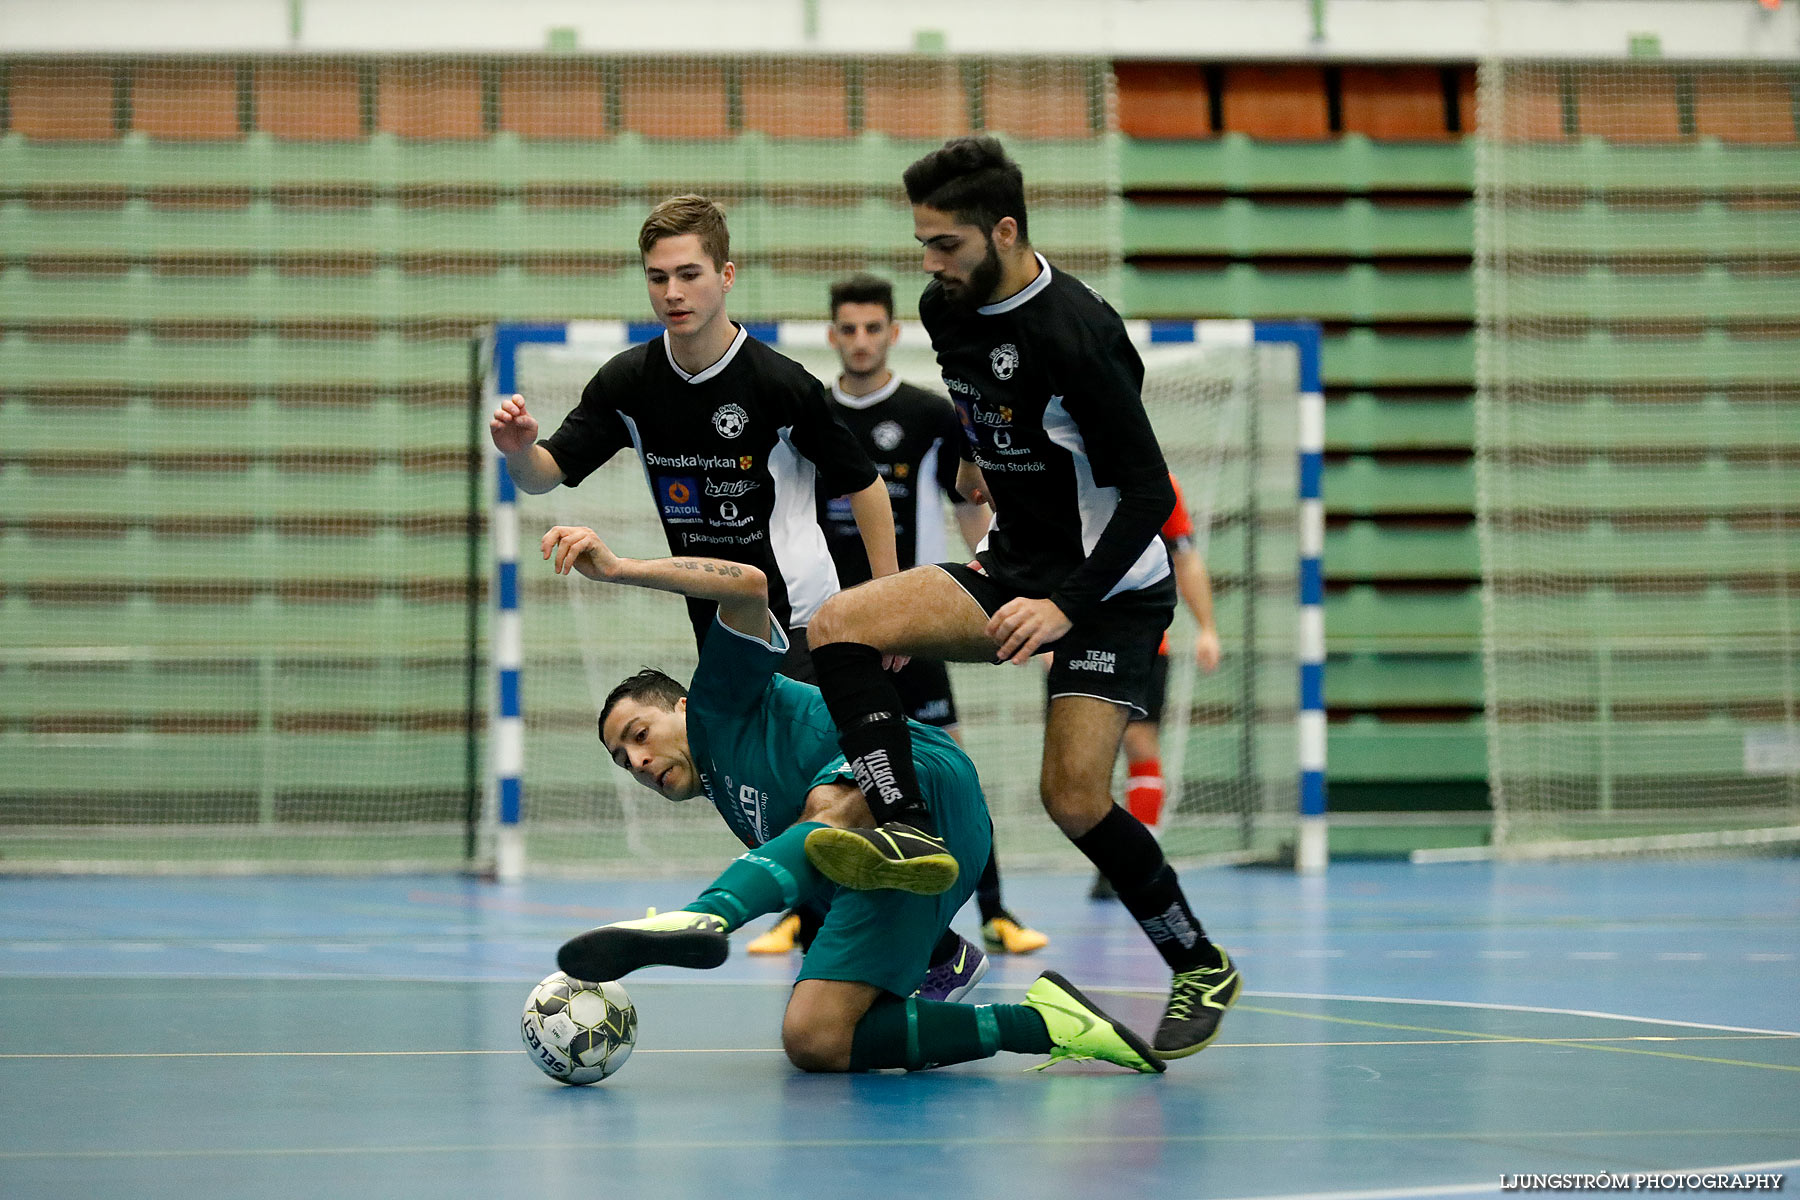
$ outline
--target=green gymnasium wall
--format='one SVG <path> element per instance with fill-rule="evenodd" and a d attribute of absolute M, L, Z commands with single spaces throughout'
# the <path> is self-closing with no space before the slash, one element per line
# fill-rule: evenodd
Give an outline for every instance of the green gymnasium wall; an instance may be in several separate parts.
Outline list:
<path fill-rule="evenodd" d="M 359 771 L 376 770 L 368 734 L 431 739 L 419 814 L 442 817 L 463 802 L 458 644 L 466 632 L 467 336 L 486 321 L 644 316 L 630 245 L 647 203 L 677 186 L 710 186 L 728 202 L 747 283 L 733 298 L 740 316 L 815 317 L 826 281 L 856 265 L 905 277 L 913 265 L 905 210 L 857 181 L 890 177 L 947 132 L 987 128 L 1008 137 L 1035 187 L 1034 240 L 1107 289 L 1128 317 L 1317 317 L 1326 333 L 1330 757 L 1337 810 L 1467 809 L 1477 825 L 1485 805 L 1479 575 L 1472 511 L 1472 70 L 1464 65 L 1394 68 L 1124 63 L 1105 73 L 1071 63 L 830 64 L 296 60 L 10 61 L 0 63 L 0 644 L 56 644 L 74 619 L 121 643 L 291 642 L 293 655 L 223 668 L 203 704 L 155 663 L 0 662 L 0 740 L 10 759 L 0 821 L 52 814 L 69 784 L 26 750 L 47 735 L 164 733 L 194 744 L 161 760 L 96 751 L 95 775 L 162 771 L 235 807 L 353 801 Z M 310 745 L 254 796 L 232 790 L 225 734 L 296 732 Z M 312 634 L 348 627 L 372 647 L 417 646 L 394 666 L 342 647 L 319 676 Z M 122 583 L 104 565 L 120 544 L 163 568 Z M 1411 833 L 1466 841 L 1467 828 Z"/>
<path fill-rule="evenodd" d="M 1142 317 L 1181 314 L 1251 318 L 1313 317 L 1323 323 L 1326 400 L 1325 545 L 1329 777 L 1335 854 L 1483 841 L 1486 810 L 1479 556 L 1474 523 L 1473 148 L 1474 72 L 1467 63 L 1392 67 L 1266 64 L 1122 63 L 1117 65 L 1124 152 L 1126 309 Z M 1417 813 L 1424 824 L 1358 828 L 1351 813 L 1390 823 Z"/>

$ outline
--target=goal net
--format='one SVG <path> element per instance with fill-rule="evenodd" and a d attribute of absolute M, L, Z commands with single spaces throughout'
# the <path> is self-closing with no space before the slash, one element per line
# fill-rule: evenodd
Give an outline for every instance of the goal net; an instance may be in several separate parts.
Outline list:
<path fill-rule="evenodd" d="M 1795 690 L 1800 634 L 1800 425 L 1795 419 L 1800 343 L 1800 155 L 1796 150 L 1800 71 L 1790 65 L 1494 61 L 1480 67 L 1477 214 L 1479 527 L 1486 593 L 1487 716 L 1497 847 L 1505 854 L 1599 853 L 1778 844 L 1800 840 L 1800 740 Z"/>
<path fill-rule="evenodd" d="M 1193 662 L 1194 621 L 1183 609 L 1173 627 L 1162 762 L 1170 786 L 1161 837 L 1172 858 L 1186 862 L 1271 858 L 1294 841 L 1298 818 L 1296 756 L 1297 640 L 1296 364 L 1292 345 L 1197 345 L 1147 345 L 1145 400 L 1172 470 L 1184 487 L 1213 585 L 1225 661 L 1215 674 L 1200 674 Z M 538 557 L 536 541 L 551 524 L 592 525 L 621 555 L 661 557 L 668 552 L 640 464 L 628 449 L 577 487 L 517 498 L 524 726 L 522 831 L 528 870 L 537 873 L 705 869 L 740 849 L 705 800 L 673 805 L 636 784 L 610 762 L 596 738 L 597 705 L 616 682 L 642 666 L 656 666 L 685 681 L 697 656 L 683 603 L 668 595 L 556 576 Z M 1041 669 L 952 663 L 950 670 L 963 738 L 983 778 L 1003 867 L 1077 868 L 1083 860 L 1042 813 L 1037 786 L 1043 743 L 1044 679 Z M 621 347 L 618 326 L 572 327 L 564 344 L 525 343 L 516 349 L 516 383 L 546 431 L 557 426 L 599 364 Z M 785 325 L 760 331 L 825 381 L 837 373 L 837 358 L 824 342 L 824 326 Z M 943 394 L 935 362 L 916 324 L 908 323 L 890 362 L 901 378 Z M 947 544 L 961 546 L 945 507 Z"/>

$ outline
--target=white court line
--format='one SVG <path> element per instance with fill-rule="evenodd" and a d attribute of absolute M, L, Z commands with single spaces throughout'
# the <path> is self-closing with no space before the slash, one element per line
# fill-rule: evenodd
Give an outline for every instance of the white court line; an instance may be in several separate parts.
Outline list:
<path fill-rule="evenodd" d="M 1449 1184 L 1437 1186 L 1272 1194 L 1230 1198 L 1228 1200 L 1384 1200 L 1391 1197 L 1409 1198 L 1416 1197 L 1500 1194 L 1499 1180 L 1490 1183 Z M 1665 1168 L 1639 1172 L 1611 1172 L 1615 1174 L 1686 1175 L 1766 1172 L 1800 1165 L 1800 1158 L 1765 1162 L 1684 1168 Z M 1595 1169 L 1594 1174 L 1607 1173 Z"/>
<path fill-rule="evenodd" d="M 1246 990 L 1241 995 L 1252 998 L 1309 1000 L 1442 1007 L 1580 1017 L 1694 1029 L 1800 1038 L 1800 1031 L 1708 1023 L 1589 1010 L 1470 1001 L 1338 994 Z M 122 977 L 113 972 L 95 971 L 76 974 L 64 972 L 12 972 L 9 978 L 78 979 L 104 977 L 137 980 L 206 980 L 212 982 L 260 982 L 264 981 L 487 984 L 532 986 L 537 980 L 524 974 L 516 977 L 431 975 L 399 975 L 372 973 L 262 972 L 224 976 L 203 972 L 134 972 Z M 663 978 L 633 978 L 630 987 L 757 987 L 791 989 L 793 980 L 778 978 Z M 1084 986 L 1086 992 L 1105 995 L 1164 996 L 1166 989 L 1135 986 Z"/>
<path fill-rule="evenodd" d="M 1420 1046 L 1572 1045 L 1583 1046 L 1628 1042 L 1653 1042 L 1661 1044 L 1755 1040 L 1778 1040 L 1778 1035 L 1754 1035 L 1747 1037 L 1689 1038 L 1646 1035 L 1584 1038 L 1544 1038 L 1474 1035 L 1459 1038 L 1286 1042 L 1211 1042 L 1212 1050 L 1259 1049 L 1365 1048 L 1375 1047 Z M 155 1052 L 0 1052 L 0 1060 L 99 1060 L 189 1058 L 400 1057 L 437 1057 L 515 1055 L 522 1051 L 507 1049 L 297 1051 L 293 1050 Z M 717 1048 L 638 1048 L 636 1054 L 784 1054 L 781 1047 L 721 1047 Z"/>
<path fill-rule="evenodd" d="M 1562 1015 L 1727 1032 L 1763 1034 L 1787 1037 L 1800 1037 L 1800 1031 L 1770 1029 L 1705 1023 L 1586 1010 L 1481 1002 L 1308 993 L 1245 991 L 1244 996 L 1271 998 L 1394 1004 L 1462 1008 L 1553 1015 Z M 1112 989 L 1116 991 L 1127 991 L 1160 995 L 1161 990 L 1139 989 Z M 1088 991 L 1107 991 L 1102 988 L 1089 988 Z"/>

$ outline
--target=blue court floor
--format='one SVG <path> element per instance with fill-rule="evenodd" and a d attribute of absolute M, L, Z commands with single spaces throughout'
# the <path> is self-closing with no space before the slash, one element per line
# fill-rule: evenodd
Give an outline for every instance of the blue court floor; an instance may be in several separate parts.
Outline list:
<path fill-rule="evenodd" d="M 1012 1056 L 909 1076 L 807 1077 L 779 1053 L 779 1018 L 795 963 L 736 954 L 716 972 L 653 969 L 626 980 L 641 1013 L 640 1046 L 623 1071 L 599 1086 L 565 1089 L 533 1069 L 517 1039 L 518 1008 L 563 938 L 589 925 L 680 905 L 702 881 L 543 882 L 507 889 L 449 877 L 386 879 L 0 879 L 0 1197 L 64 1197 L 714 1197 L 816 1200 L 839 1197 L 1321 1197 L 1472 1195 L 1499 1191 L 1501 1176 L 1539 1172 L 1645 1172 L 1743 1166 L 1800 1177 L 1800 859 L 1549 865 L 1344 863 L 1319 880 L 1259 869 L 1189 872 L 1185 884 L 1210 930 L 1240 958 L 1248 988 L 1213 1047 L 1153 1078 L 1087 1065 L 1024 1073 L 1034 1060 Z M 1166 971 L 1122 909 L 1084 900 L 1086 879 L 1024 875 L 1008 881 L 1009 903 L 1054 939 L 1038 956 L 998 962 L 977 1000 L 1016 1000 L 1039 969 L 1052 965 L 1143 1029 L 1159 1014 Z"/>

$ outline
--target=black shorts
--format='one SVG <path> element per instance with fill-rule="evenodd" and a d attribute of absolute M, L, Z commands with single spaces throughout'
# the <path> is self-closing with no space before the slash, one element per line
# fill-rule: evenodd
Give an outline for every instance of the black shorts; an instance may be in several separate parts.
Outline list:
<path fill-rule="evenodd" d="M 1159 652 L 1154 658 L 1150 670 L 1145 707 L 1147 713 L 1141 717 L 1134 714 L 1131 721 L 1160 725 L 1163 715 L 1166 698 L 1169 669 L 1169 656 Z"/>
<path fill-rule="evenodd" d="M 1166 702 L 1169 660 L 1167 655 L 1159 652 L 1152 662 L 1142 713 L 1134 709 L 1129 719 L 1130 724 L 1144 724 L 1160 726 Z M 1046 680 L 1047 699 L 1053 695 L 1048 674 Z"/>
<path fill-rule="evenodd" d="M 894 682 L 908 717 L 920 723 L 944 729 L 954 728 L 958 722 L 948 674 L 944 663 L 933 659 L 914 659 L 894 675 Z"/>
<path fill-rule="evenodd" d="M 1124 706 L 1135 716 L 1148 713 L 1148 686 L 1163 634 L 1172 619 L 1176 594 L 1172 575 L 1146 588 L 1120 594 L 1104 601 L 1048 648 L 1053 655 L 1047 683 L 1049 698 L 1077 695 L 1090 696 Z M 967 563 L 936 563 L 990 615 L 1020 594 Z"/>
<path fill-rule="evenodd" d="M 817 674 L 809 651 L 805 627 L 801 626 L 788 631 L 789 644 L 788 649 L 777 669 L 777 673 L 785 677 L 799 682 L 817 685 Z"/>

